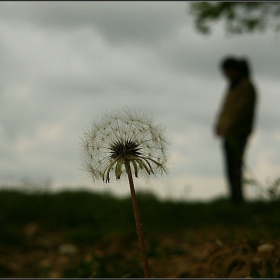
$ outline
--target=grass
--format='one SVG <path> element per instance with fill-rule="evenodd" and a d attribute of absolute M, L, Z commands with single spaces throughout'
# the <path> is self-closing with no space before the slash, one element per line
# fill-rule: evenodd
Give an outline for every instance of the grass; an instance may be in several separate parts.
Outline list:
<path fill-rule="evenodd" d="M 91 273 L 95 270 L 95 277 L 121 277 L 129 272 L 128 277 L 141 277 L 142 272 L 137 253 L 128 254 L 137 244 L 137 238 L 131 200 L 130 197 L 124 198 L 119 198 L 106 194 L 100 194 L 84 190 L 68 191 L 63 191 L 56 193 L 30 193 L 18 190 L 1 189 L 0 194 L 0 245 L 9 248 L 20 248 L 30 250 L 28 241 L 24 232 L 26 225 L 33 223 L 37 224 L 48 232 L 63 234 L 63 242 L 73 243 L 82 247 L 94 246 L 105 249 L 107 244 L 112 244 L 112 240 L 127 251 L 126 256 L 121 251 L 107 250 L 105 254 L 101 256 L 93 253 L 90 259 L 85 259 L 76 265 L 66 269 L 63 276 L 72 278 L 92 277 Z M 279 238 L 280 218 L 280 198 L 272 201 L 251 201 L 237 207 L 231 205 L 227 199 L 218 199 L 208 202 L 192 202 L 160 201 L 154 195 L 147 193 L 137 193 L 138 202 L 142 221 L 144 234 L 148 242 L 147 254 L 150 259 L 161 260 L 174 255 L 179 256 L 189 254 L 180 244 L 174 245 L 162 243 L 165 237 L 172 236 L 184 240 L 193 245 L 199 244 L 210 240 L 214 241 L 218 238 L 222 243 L 228 241 L 236 243 L 246 239 L 250 246 L 256 248 L 260 243 Z"/>
<path fill-rule="evenodd" d="M 72 191 L 63 191 L 54 194 L 48 193 L 37 193 L 29 194 L 24 192 L 13 190 L 2 190 L 0 193 L 0 221 L 2 225 L 10 224 L 23 224 L 34 222 L 50 227 L 60 228 L 71 227 L 90 227 L 95 228 L 96 234 L 100 233 L 134 231 L 134 220 L 131 201 L 130 198 L 117 198 L 110 195 L 104 195 L 82 190 Z M 225 199 L 219 199 L 209 202 L 185 202 L 161 201 L 151 194 L 147 193 L 138 193 L 138 200 L 145 231 L 156 232 L 171 232 L 180 230 L 197 229 L 205 227 L 222 225 L 227 227 L 238 226 L 249 229 L 254 229 L 260 226 L 264 227 L 272 231 L 280 227 L 280 200 L 276 200 L 272 202 L 258 201 L 248 202 L 244 205 L 236 207 L 232 205 Z"/>

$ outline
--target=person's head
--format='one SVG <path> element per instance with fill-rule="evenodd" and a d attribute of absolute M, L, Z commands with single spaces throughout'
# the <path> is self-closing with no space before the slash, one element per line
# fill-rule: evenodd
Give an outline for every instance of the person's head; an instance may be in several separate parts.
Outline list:
<path fill-rule="evenodd" d="M 245 58 L 238 59 L 234 57 L 227 57 L 221 61 L 221 68 L 226 78 L 232 81 L 236 80 L 243 77 L 249 78 L 251 73 L 249 63 L 247 59 Z"/>
<path fill-rule="evenodd" d="M 232 57 L 226 57 L 221 63 L 221 68 L 226 78 L 230 79 L 228 80 L 233 80 L 237 79 L 240 75 L 240 66 L 239 62 L 236 58 Z"/>
<path fill-rule="evenodd" d="M 248 60 L 244 58 L 243 58 L 239 60 L 239 66 L 241 75 L 245 77 L 250 77 L 250 71 L 251 73 Z"/>

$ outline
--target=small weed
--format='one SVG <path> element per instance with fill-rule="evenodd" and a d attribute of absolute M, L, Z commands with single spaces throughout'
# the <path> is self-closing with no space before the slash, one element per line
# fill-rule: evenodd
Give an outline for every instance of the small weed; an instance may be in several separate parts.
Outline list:
<path fill-rule="evenodd" d="M 243 180 L 244 184 L 245 185 L 249 185 L 253 186 L 259 190 L 262 196 L 266 198 L 270 201 L 274 201 L 279 200 L 280 196 L 280 178 L 276 178 L 275 180 L 271 182 L 267 182 L 266 186 L 257 180 L 252 178 L 248 178 Z"/>
<path fill-rule="evenodd" d="M 250 275 L 252 278 L 280 278 L 280 273 L 275 277 L 274 268 L 273 270 L 272 263 L 270 261 L 266 261 L 265 264 L 265 274 L 263 277 L 261 274 L 257 269 L 251 269 Z"/>

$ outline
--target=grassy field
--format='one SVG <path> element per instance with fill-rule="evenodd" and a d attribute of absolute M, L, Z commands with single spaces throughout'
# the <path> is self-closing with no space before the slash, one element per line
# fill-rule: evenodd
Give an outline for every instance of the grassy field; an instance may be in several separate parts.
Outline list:
<path fill-rule="evenodd" d="M 4 252 L 7 248 L 11 251 L 16 250 L 18 254 L 30 252 L 36 247 L 26 233 L 26 226 L 31 225 L 37 225 L 45 235 L 61 238 L 59 242 L 74 244 L 84 252 L 80 259 L 68 264 L 60 270 L 59 277 L 91 277 L 94 269 L 95 271 L 94 277 L 142 277 L 143 273 L 141 269 L 132 205 L 130 198 L 119 199 L 109 195 L 103 195 L 86 191 L 65 191 L 53 194 L 49 193 L 34 193 L 30 194 L 18 191 L 2 190 L 0 194 L 0 249 Z M 157 262 L 162 264 L 169 256 L 183 257 L 188 254 L 189 247 L 179 245 L 183 243 L 195 246 L 218 241 L 223 244 L 237 244 L 245 241 L 256 249 L 259 244 L 267 242 L 278 242 L 280 238 L 280 199 L 272 202 L 256 201 L 247 203 L 237 207 L 232 205 L 225 199 L 219 199 L 207 203 L 201 202 L 186 202 L 160 201 L 151 194 L 139 193 L 137 195 L 148 253 L 156 277 L 170 277 L 170 272 L 157 271 Z M 7 264 L 6 258 L 12 260 L 10 255 L 5 258 L 2 253 L 2 264 L 0 259 L 0 277 L 51 277 L 51 265 L 44 270 L 37 268 L 36 273 L 23 272 L 13 273 Z M 95 263 L 99 263 L 98 270 Z M 116 248 L 112 250 L 113 243 Z M 35 234 L 31 237 L 35 240 Z M 86 248 L 91 248 L 86 252 Z"/>

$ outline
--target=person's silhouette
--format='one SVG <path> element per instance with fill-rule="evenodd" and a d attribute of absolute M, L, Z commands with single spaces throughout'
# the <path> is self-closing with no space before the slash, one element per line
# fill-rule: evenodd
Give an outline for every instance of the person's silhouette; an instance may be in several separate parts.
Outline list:
<path fill-rule="evenodd" d="M 229 82 L 229 86 L 215 125 L 215 134 L 223 139 L 223 148 L 225 159 L 226 175 L 230 191 L 230 198 L 233 203 L 242 203 L 244 200 L 242 182 L 242 172 L 244 152 L 248 138 L 252 131 L 253 127 L 256 103 L 256 90 L 250 79 L 250 71 L 248 63 L 246 59 L 239 60 L 233 57 L 226 57 L 221 64 L 221 69 Z"/>

